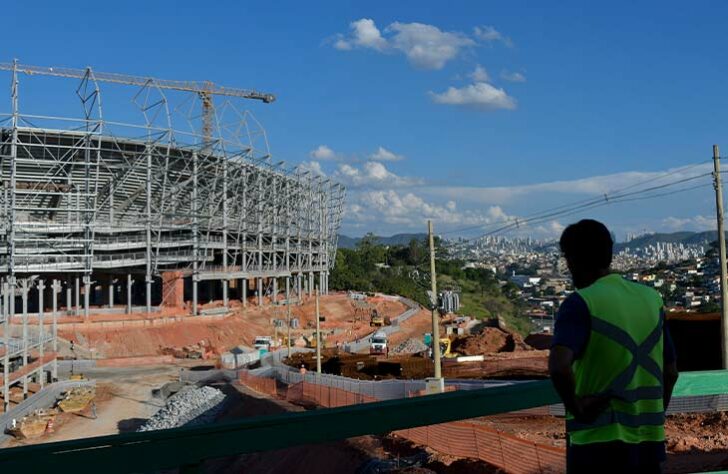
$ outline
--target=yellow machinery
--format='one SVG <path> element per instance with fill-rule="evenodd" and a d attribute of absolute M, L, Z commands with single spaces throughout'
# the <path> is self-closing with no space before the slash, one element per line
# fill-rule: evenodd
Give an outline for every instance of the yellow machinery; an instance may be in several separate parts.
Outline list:
<path fill-rule="evenodd" d="M 58 402 L 58 408 L 65 413 L 75 413 L 83 410 L 91 401 L 95 396 L 95 388 L 91 387 L 76 387 L 65 393 L 65 394 L 61 401 Z"/>
<path fill-rule="evenodd" d="M 372 309 L 370 313 L 370 327 L 380 327 L 384 326 L 384 317 L 378 313 L 377 309 Z"/>
<path fill-rule="evenodd" d="M 304 339 L 306 343 L 306 347 L 309 348 L 316 348 L 317 346 L 317 342 L 316 333 L 315 331 L 308 337 L 304 336 Z M 322 333 L 321 341 L 322 345 L 322 349 L 326 347 L 326 345 Z"/>
<path fill-rule="evenodd" d="M 441 356 L 447 358 L 455 358 L 459 356 L 459 354 L 451 351 L 451 340 L 448 338 L 442 338 L 439 340 L 440 352 Z"/>

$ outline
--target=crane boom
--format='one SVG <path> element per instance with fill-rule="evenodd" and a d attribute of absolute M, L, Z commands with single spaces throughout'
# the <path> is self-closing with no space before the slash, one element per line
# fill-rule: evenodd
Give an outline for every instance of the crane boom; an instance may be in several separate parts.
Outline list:
<path fill-rule="evenodd" d="M 248 89 L 240 89 L 220 86 L 208 81 L 186 81 L 166 80 L 149 77 L 136 76 L 114 73 L 108 73 L 93 71 L 92 77 L 97 81 L 129 85 L 144 86 L 152 84 L 160 88 L 197 93 L 204 97 L 212 95 L 219 95 L 258 100 L 267 103 L 275 102 L 275 95 Z M 41 75 L 82 79 L 87 76 L 89 69 L 79 69 L 60 67 L 46 67 L 7 63 L 0 63 L 0 70 L 7 70 L 11 71 L 15 68 L 19 72 L 31 75 L 36 74 Z"/>

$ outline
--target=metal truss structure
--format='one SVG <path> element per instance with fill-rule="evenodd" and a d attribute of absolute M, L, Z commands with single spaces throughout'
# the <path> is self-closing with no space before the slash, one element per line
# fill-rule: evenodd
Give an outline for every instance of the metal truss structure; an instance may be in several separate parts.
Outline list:
<path fill-rule="evenodd" d="M 28 376 L 44 381 L 45 356 L 56 351 L 55 322 L 59 309 L 88 319 L 95 312 L 157 311 L 160 305 L 184 307 L 184 300 L 191 300 L 191 314 L 200 314 L 199 297 L 222 298 L 225 308 L 233 296 L 248 304 L 248 293 L 255 294 L 258 304 L 278 302 L 279 284 L 285 283 L 286 299 L 312 294 L 314 287 L 327 294 L 329 272 L 333 265 L 345 193 L 344 186 L 300 168 L 291 169 L 272 161 L 264 131 L 248 111 L 240 111 L 230 99 L 213 107 L 212 94 L 273 101 L 272 95 L 255 93 L 247 97 L 207 83 L 189 83 L 96 73 L 92 69 L 78 70 L 23 66 L 16 63 L 0 65 L 11 74 L 11 112 L 0 116 L 0 272 L 3 292 L 1 317 L 3 336 L 0 352 L 4 369 L 2 383 L 6 408 L 14 372 L 22 373 L 23 393 L 28 394 Z M 73 89 L 80 101 L 81 119 L 20 114 L 20 76 L 25 73 L 79 78 Z M 143 119 L 139 125 L 104 120 L 100 82 L 126 83 L 132 90 L 132 102 Z M 185 96 L 181 106 L 174 107 L 168 99 L 169 88 Z M 173 124 L 181 114 L 191 131 L 180 131 Z M 52 313 L 52 331 L 45 328 L 43 315 Z M 14 338 L 14 329 L 19 315 L 23 334 Z M 22 369 L 14 370 L 13 361 L 19 356 Z M 28 322 L 37 317 L 37 328 Z M 115 307 L 125 297 L 126 304 Z"/>

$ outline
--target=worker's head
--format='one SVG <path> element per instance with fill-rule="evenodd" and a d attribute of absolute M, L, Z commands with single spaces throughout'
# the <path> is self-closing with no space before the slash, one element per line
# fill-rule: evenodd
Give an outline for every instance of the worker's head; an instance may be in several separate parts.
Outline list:
<path fill-rule="evenodd" d="M 612 261 L 613 241 L 611 234 L 605 225 L 595 220 L 584 219 L 567 227 L 563 232 L 560 239 L 560 248 L 566 260 L 576 288 L 583 288 L 588 286 L 601 276 L 608 272 Z"/>

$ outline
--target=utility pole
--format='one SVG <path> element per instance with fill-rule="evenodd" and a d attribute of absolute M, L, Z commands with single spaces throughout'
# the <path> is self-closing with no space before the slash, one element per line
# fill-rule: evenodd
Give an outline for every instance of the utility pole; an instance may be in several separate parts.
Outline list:
<path fill-rule="evenodd" d="M 442 378 L 441 369 L 441 359 L 439 337 L 439 318 L 437 308 L 437 288 L 435 262 L 435 251 L 432 220 L 428 220 L 428 234 L 430 254 L 431 291 L 432 327 L 432 343 L 434 362 L 434 376 L 437 380 Z"/>
<path fill-rule="evenodd" d="M 720 173 L 720 157 L 718 145 L 713 145 L 714 177 L 714 184 L 716 195 L 717 221 L 719 249 L 721 285 L 721 348 L 723 368 L 728 370 L 728 288 L 727 284 L 726 251 L 722 187 L 722 181 Z"/>
<path fill-rule="evenodd" d="M 291 315 L 290 298 L 289 283 L 289 279 L 287 276 L 286 283 L 286 295 L 287 317 L 287 356 L 290 360 L 291 354 Z"/>
<path fill-rule="evenodd" d="M 315 295 L 316 321 L 316 369 L 318 374 L 321 374 L 321 347 L 320 324 L 319 299 L 319 289 L 317 286 Z"/>

